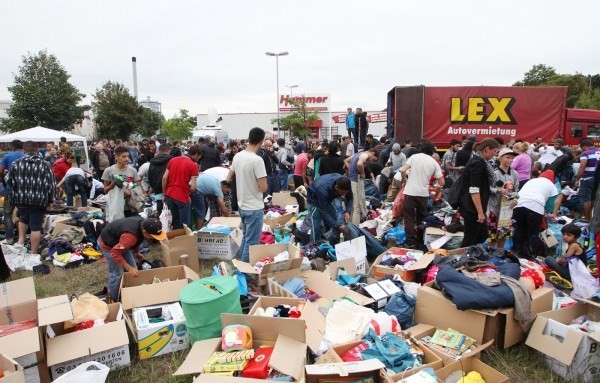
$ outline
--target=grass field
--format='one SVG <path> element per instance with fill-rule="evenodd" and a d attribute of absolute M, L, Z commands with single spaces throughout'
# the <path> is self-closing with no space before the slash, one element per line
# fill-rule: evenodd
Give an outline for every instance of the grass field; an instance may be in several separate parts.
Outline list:
<path fill-rule="evenodd" d="M 545 366 L 543 355 L 522 344 L 506 350 L 500 350 L 492 348 L 484 354 L 483 360 L 504 374 L 510 377 L 511 382 L 522 383 L 555 382 L 567 382 L 554 374 Z M 86 292 L 94 293 L 102 290 L 108 280 L 108 273 L 106 264 L 102 262 L 96 262 L 92 264 L 83 265 L 76 269 L 64 270 L 53 267 L 50 274 L 42 276 L 38 275 L 34 276 L 36 291 L 39 298 L 63 294 L 80 294 Z M 132 349 L 132 362 L 130 366 L 113 372 L 109 375 L 109 382 L 121 383 L 164 382 L 192 382 L 192 377 L 182 377 L 176 378 L 171 376 L 181 364 L 187 355 L 187 351 L 178 352 L 163 356 L 141 361 L 134 357 L 135 353 Z M 213 262 L 201 262 L 201 276 L 206 276 L 210 274 Z M 160 257 L 160 246 L 153 245 L 147 258 L 151 260 Z M 17 279 L 32 276 L 31 272 L 17 272 L 12 274 L 11 279 Z"/>

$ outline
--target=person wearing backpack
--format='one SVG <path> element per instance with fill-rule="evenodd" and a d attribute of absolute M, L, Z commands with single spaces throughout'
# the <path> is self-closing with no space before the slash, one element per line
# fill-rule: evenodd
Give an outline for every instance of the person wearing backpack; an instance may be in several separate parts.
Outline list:
<path fill-rule="evenodd" d="M 494 138 L 486 138 L 474 146 L 473 156 L 468 161 L 463 171 L 461 183 L 460 205 L 459 211 L 464 220 L 465 229 L 461 247 L 467 247 L 472 245 L 484 243 L 488 237 L 488 229 L 486 221 L 486 213 L 491 192 L 496 184 L 495 173 L 488 161 L 495 157 L 499 147 L 499 143 Z"/>
<path fill-rule="evenodd" d="M 513 217 L 515 221 L 514 242 L 514 252 L 521 256 L 524 255 L 524 248 L 527 243 L 533 237 L 537 237 L 541 231 L 541 227 L 546 203 L 549 199 L 559 194 L 554 182 L 555 177 L 553 170 L 547 170 L 541 173 L 539 177 L 529 180 L 520 191 L 517 205 L 513 212 Z M 555 217 L 553 212 L 549 218 Z M 555 200 L 560 204 L 560 198 Z"/>
<path fill-rule="evenodd" d="M 276 156 L 279 162 L 277 172 L 279 177 L 280 185 L 280 189 L 284 191 L 289 190 L 288 183 L 288 177 L 294 163 L 294 151 L 291 145 L 287 144 L 283 138 L 278 138 L 277 143 L 279 149 L 276 154 Z"/>

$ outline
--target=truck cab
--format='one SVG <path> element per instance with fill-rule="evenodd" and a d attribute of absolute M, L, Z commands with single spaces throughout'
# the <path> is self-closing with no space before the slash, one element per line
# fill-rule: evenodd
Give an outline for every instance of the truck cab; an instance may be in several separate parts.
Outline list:
<path fill-rule="evenodd" d="M 600 146 L 600 110 L 574 109 L 566 109 L 565 134 L 565 144 L 573 147 L 577 147 L 581 139 L 588 138 L 592 140 L 597 147 Z"/>

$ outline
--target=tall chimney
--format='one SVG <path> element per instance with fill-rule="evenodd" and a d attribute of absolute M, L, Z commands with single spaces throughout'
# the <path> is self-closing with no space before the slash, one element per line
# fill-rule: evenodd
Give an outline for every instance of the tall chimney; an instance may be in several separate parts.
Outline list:
<path fill-rule="evenodd" d="M 132 57 L 133 78 L 133 90 L 136 101 L 138 100 L 137 78 L 136 59 L 136 57 Z"/>

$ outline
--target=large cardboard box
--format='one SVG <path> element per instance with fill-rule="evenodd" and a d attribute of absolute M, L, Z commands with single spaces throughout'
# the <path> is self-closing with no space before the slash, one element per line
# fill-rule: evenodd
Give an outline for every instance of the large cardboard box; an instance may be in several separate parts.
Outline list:
<path fill-rule="evenodd" d="M 277 218 L 267 218 L 265 214 L 265 216 L 263 220 L 263 223 L 269 225 L 269 227 L 273 230 L 274 230 L 280 225 L 285 225 L 294 215 L 294 214 L 290 212 L 291 213 L 286 213 Z"/>
<path fill-rule="evenodd" d="M 546 355 L 546 361 L 550 369 L 557 374 L 567 379 L 582 382 L 596 382 L 600 377 L 600 331 L 585 333 L 569 328 L 568 324 L 577 317 L 585 314 L 591 321 L 600 321 L 600 308 L 594 305 L 580 303 L 576 305 L 557 310 L 539 313 L 530 331 L 526 344 Z"/>
<path fill-rule="evenodd" d="M 306 383 L 339 382 L 362 382 L 383 383 L 388 382 L 385 372 L 385 365 L 380 361 L 375 359 L 361 361 L 344 363 L 345 362 L 321 363 L 306 366 Z"/>
<path fill-rule="evenodd" d="M 419 287 L 415 311 L 415 322 L 442 328 L 452 328 L 475 339 L 479 344 L 483 344 L 491 340 L 495 340 L 497 347 L 502 349 L 511 347 L 524 339 L 524 332 L 520 325 L 514 318 L 514 308 L 483 310 L 469 310 L 461 311 L 438 290 L 434 289 L 429 284 Z M 552 306 L 553 296 L 553 289 L 542 287 L 532 293 L 531 309 L 533 315 L 549 310 Z"/>
<path fill-rule="evenodd" d="M 297 298 L 292 292 L 283 287 L 284 282 L 291 278 L 301 278 L 305 281 L 305 286 L 319 295 L 319 298 L 330 302 L 345 297 L 362 306 L 368 306 L 373 304 L 374 300 L 344 287 L 335 282 L 330 279 L 328 274 L 312 270 L 309 270 L 301 272 L 300 269 L 294 269 L 276 274 L 272 277 L 268 277 L 268 291 L 269 295 L 282 297 Z"/>
<path fill-rule="evenodd" d="M 191 269 L 185 266 L 175 266 L 162 268 L 145 270 L 141 270 L 138 277 L 134 277 L 125 272 L 121 280 L 120 291 L 120 301 L 126 311 L 134 308 L 179 301 L 179 293 L 190 281 L 199 279 L 198 274 Z M 161 279 L 161 283 L 153 283 L 155 278 Z"/>
<path fill-rule="evenodd" d="M 410 250 L 409 251 L 422 254 L 419 260 L 407 269 L 405 270 L 399 270 L 389 267 L 381 265 L 380 264 L 388 251 L 385 252 L 378 256 L 372 265 L 368 274 L 376 278 L 382 278 L 388 275 L 400 275 L 403 281 L 411 282 L 414 281 L 416 272 L 423 269 L 427 268 L 434 258 L 434 254 L 424 254 L 420 251 Z M 401 248 L 392 248 L 388 250 L 398 250 Z"/>
<path fill-rule="evenodd" d="M 197 245 L 198 255 L 200 259 L 208 259 L 231 260 L 236 256 L 240 247 L 242 239 L 241 218 L 237 217 L 216 217 L 210 220 L 208 225 L 215 224 L 222 224 L 228 226 L 231 230 L 230 234 L 207 232 L 200 231 L 196 232 Z"/>
<path fill-rule="evenodd" d="M 479 358 L 482 352 L 493 344 L 494 340 L 490 340 L 484 344 L 478 344 L 469 352 L 462 355 L 457 359 L 456 359 L 424 343 L 422 345 L 426 347 L 441 359 L 445 366 L 449 365 L 455 362 L 459 359 L 467 359 L 472 357 Z M 420 340 L 426 336 L 433 336 L 437 329 L 436 327 L 423 324 L 419 324 L 404 331 L 409 333 L 418 340 Z"/>
<path fill-rule="evenodd" d="M 33 278 L 25 278 L 3 283 L 0 292 L 0 325 L 7 325 L 34 319 L 37 323 L 33 327 L 16 333 L 0 337 L 0 352 L 12 358 L 24 368 L 25 379 L 27 383 L 33 383 L 50 381 L 50 377 L 44 363 L 44 356 L 43 341 L 40 336 L 39 327 L 73 318 L 72 315 L 63 315 L 63 306 L 71 307 L 67 295 L 37 301 Z"/>
<path fill-rule="evenodd" d="M 134 308 L 132 312 L 133 326 L 135 330 L 135 338 L 138 343 L 138 354 L 140 359 L 145 359 L 162 355 L 189 348 L 190 340 L 185 317 L 180 302 L 174 302 L 166 304 Z M 149 316 L 153 310 L 160 310 L 161 316 L 164 320 L 160 322 L 152 322 Z"/>
<path fill-rule="evenodd" d="M 15 360 L 8 356 L 0 353 L 0 371 L 4 372 L 4 376 L 0 379 L 0 383 L 25 383 L 25 377 L 24 372 L 22 366 L 18 364 Z"/>
<path fill-rule="evenodd" d="M 167 233 L 167 238 L 161 241 L 161 248 L 164 261 L 167 266 L 174 266 L 183 265 L 187 266 L 198 273 L 200 270 L 198 251 L 197 238 L 188 227 L 182 229 L 174 230 Z M 182 256 L 187 254 L 187 257 L 180 257 Z"/>
<path fill-rule="evenodd" d="M 290 321 L 303 320 L 306 324 L 306 343 L 313 353 L 317 353 L 322 340 L 325 329 L 325 317 L 318 309 L 318 305 L 302 299 L 294 298 L 260 296 L 247 315 L 255 315 L 257 308 L 277 307 L 278 305 L 303 306 L 301 318 L 275 318 L 285 322 Z"/>
<path fill-rule="evenodd" d="M 223 327 L 236 324 L 249 326 L 252 331 L 254 349 L 263 345 L 275 346 L 268 366 L 282 373 L 291 376 L 299 382 L 304 376 L 304 368 L 306 361 L 305 324 L 304 320 L 283 321 L 275 318 L 261 317 L 249 315 L 221 314 L 221 319 Z M 264 382 L 264 380 L 249 379 L 205 374 L 203 370 L 204 364 L 215 351 L 221 351 L 221 337 L 195 342 L 184 362 L 174 374 L 175 376 L 201 374 L 193 383 L 238 382 Z"/>
<path fill-rule="evenodd" d="M 45 341 L 47 362 L 54 380 L 66 373 L 71 371 L 81 364 L 90 361 L 96 361 L 107 366 L 112 370 L 130 364 L 129 339 L 122 306 L 118 303 L 108 304 L 109 314 L 104 324 L 75 332 L 66 332 L 64 322 L 53 324 L 46 327 Z M 60 307 L 66 317 L 70 315 L 69 321 L 73 319 L 71 305 L 61 305 Z M 48 304 L 53 303 L 49 300 Z"/>
<path fill-rule="evenodd" d="M 455 362 L 435 371 L 437 378 L 443 383 L 449 375 L 456 371 L 462 371 L 466 374 L 472 371 L 476 371 L 480 373 L 483 379 L 487 383 L 509 383 L 509 378 L 478 359 L 472 358 L 464 359 Z"/>
<path fill-rule="evenodd" d="M 249 247 L 249 262 L 244 262 L 235 258 L 233 261 L 234 266 L 241 272 L 254 277 L 257 281 L 260 287 L 267 285 L 267 278 L 283 271 L 294 269 L 300 269 L 302 262 L 302 258 L 298 249 L 291 243 L 288 244 L 253 245 Z M 276 262 L 265 265 L 259 274 L 253 266 L 262 259 L 266 257 L 273 257 L 287 250 L 290 258 L 286 261 Z"/>

